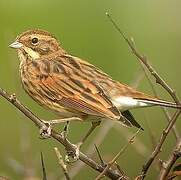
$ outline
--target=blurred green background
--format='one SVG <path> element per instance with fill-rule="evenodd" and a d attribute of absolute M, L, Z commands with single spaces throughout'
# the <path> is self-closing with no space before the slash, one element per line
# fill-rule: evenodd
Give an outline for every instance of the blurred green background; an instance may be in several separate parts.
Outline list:
<path fill-rule="evenodd" d="M 136 58 L 132 55 L 126 43 L 115 30 L 106 17 L 105 12 L 109 12 L 117 22 L 121 28 L 129 37 L 133 37 L 139 50 L 149 58 L 151 63 L 165 80 L 180 94 L 181 86 L 180 80 L 181 70 L 181 24 L 180 20 L 181 14 L 181 1 L 175 0 L 134 0 L 86 0 L 30 0 L 0 0 L 0 21 L 1 25 L 0 32 L 0 87 L 5 89 L 10 93 L 15 93 L 19 99 L 41 118 L 48 119 L 52 119 L 56 117 L 45 110 L 35 103 L 26 95 L 21 86 L 18 70 L 18 61 L 16 52 L 8 47 L 18 34 L 32 28 L 39 28 L 47 30 L 53 33 L 61 42 L 64 48 L 72 54 L 87 60 L 101 68 L 115 79 L 128 84 L 133 83 L 142 72 L 140 65 Z M 43 151 L 47 172 L 50 179 L 61 179 L 63 175 L 57 162 L 53 147 L 57 146 L 63 154 L 64 147 L 52 140 L 40 140 L 37 128 L 16 109 L 0 97 L 0 135 L 0 175 L 4 175 L 16 180 L 28 177 L 37 177 L 41 178 L 42 173 L 40 159 L 40 152 Z M 138 151 L 132 146 L 120 157 L 118 162 L 123 170 L 132 178 L 139 174 L 143 164 L 151 152 L 153 144 L 150 137 L 149 128 L 150 127 L 157 141 L 162 130 L 166 125 L 166 120 L 162 110 L 159 108 L 150 108 L 133 110 L 135 117 L 145 129 L 138 137 L 143 146 L 136 141 Z M 130 129 L 120 128 L 116 127 L 111 129 L 103 141 L 99 148 L 103 156 L 106 160 L 110 160 L 127 142 L 130 132 L 135 132 L 137 129 Z M 70 123 L 69 137 L 73 143 L 78 142 L 80 138 L 91 124 Z M 77 174 L 74 179 L 93 179 L 99 174 L 85 165 Z M 170 151 L 175 143 L 174 137 L 171 133 L 163 148 L 160 158 L 167 159 Z M 144 76 L 137 88 L 152 95 L 152 91 Z M 160 97 L 171 100 L 167 93 L 160 87 L 154 83 L 156 89 Z M 148 175 L 147 179 L 155 179 L 158 173 L 158 168 L 154 165 Z M 96 135 L 101 127 L 100 126 L 97 130 L 83 147 L 83 151 L 86 151 L 88 145 Z M 181 126 L 180 119 L 177 122 L 177 127 L 179 131 Z M 94 159 L 98 161 L 98 158 L 94 154 Z M 72 164 L 69 169 L 74 168 Z M 60 125 L 59 130 L 64 126 Z"/>

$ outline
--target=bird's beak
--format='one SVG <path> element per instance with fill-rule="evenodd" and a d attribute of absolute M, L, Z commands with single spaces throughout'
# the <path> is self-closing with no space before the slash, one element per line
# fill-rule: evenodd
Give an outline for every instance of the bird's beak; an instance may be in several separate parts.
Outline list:
<path fill-rule="evenodd" d="M 24 46 L 23 45 L 23 44 L 17 41 L 14 42 L 8 46 L 15 49 L 18 49 Z"/>

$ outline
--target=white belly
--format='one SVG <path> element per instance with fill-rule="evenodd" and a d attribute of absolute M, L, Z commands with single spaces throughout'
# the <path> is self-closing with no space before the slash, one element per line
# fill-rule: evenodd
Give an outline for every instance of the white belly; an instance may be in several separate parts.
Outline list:
<path fill-rule="evenodd" d="M 132 97 L 131 97 L 122 96 L 118 97 L 112 100 L 113 104 L 120 110 L 123 111 L 134 108 L 149 106 L 149 104 L 142 102 L 138 101 L 137 99 L 133 99 Z"/>

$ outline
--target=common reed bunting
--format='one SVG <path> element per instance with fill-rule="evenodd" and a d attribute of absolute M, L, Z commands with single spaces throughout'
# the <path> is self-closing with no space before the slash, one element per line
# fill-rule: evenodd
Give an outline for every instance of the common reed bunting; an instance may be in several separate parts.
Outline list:
<path fill-rule="evenodd" d="M 51 122 L 61 122 L 78 120 L 83 122 L 89 120 L 91 121 L 93 126 L 83 140 L 84 141 L 100 121 L 109 120 L 117 122 L 128 127 L 133 126 L 141 128 L 132 115 L 129 110 L 135 108 L 153 106 L 160 106 L 176 108 L 181 108 L 180 106 L 174 103 L 165 101 L 145 94 L 134 89 L 126 85 L 114 80 L 108 75 L 98 68 L 91 64 L 77 57 L 68 54 L 62 47 L 58 40 L 53 35 L 46 31 L 38 29 L 26 31 L 16 38 L 15 42 L 10 45 L 10 47 L 17 49 L 20 62 L 20 68 L 19 68 L 22 84 L 25 91 L 38 103 L 42 106 L 51 110 L 58 114 L 61 119 Z"/>

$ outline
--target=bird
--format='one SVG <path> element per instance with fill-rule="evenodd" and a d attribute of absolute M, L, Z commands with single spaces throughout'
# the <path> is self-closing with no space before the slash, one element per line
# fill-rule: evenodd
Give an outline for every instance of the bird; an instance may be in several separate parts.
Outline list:
<path fill-rule="evenodd" d="M 131 113 L 130 110 L 134 108 L 138 108 L 154 106 L 159 106 L 175 108 L 181 108 L 180 105 L 157 98 L 139 91 L 127 85 L 115 80 L 99 68 L 88 62 L 78 57 L 71 55 L 65 50 L 63 48 L 61 44 L 56 37 L 47 31 L 39 29 L 33 29 L 22 33 L 17 37 L 13 43 L 9 45 L 12 48 L 16 49 L 17 51 L 20 62 L 19 69 L 22 85 L 27 94 L 40 105 L 56 113 L 60 118 L 56 122 L 77 121 L 85 122 L 87 121 L 92 122 L 92 126 L 82 141 L 83 141 L 90 135 L 93 130 L 101 121 L 110 120 L 121 124 L 127 127 L 131 127 L 134 126 L 138 128 L 143 129 L 139 123 L 135 119 Z"/>

